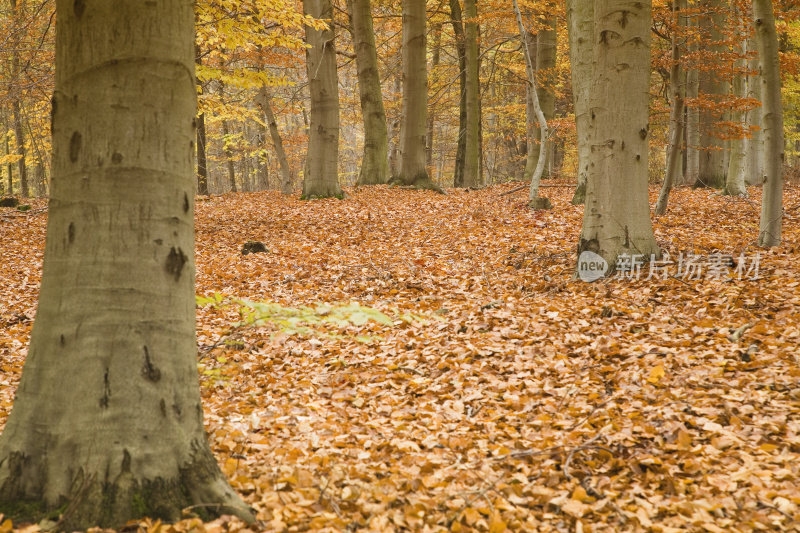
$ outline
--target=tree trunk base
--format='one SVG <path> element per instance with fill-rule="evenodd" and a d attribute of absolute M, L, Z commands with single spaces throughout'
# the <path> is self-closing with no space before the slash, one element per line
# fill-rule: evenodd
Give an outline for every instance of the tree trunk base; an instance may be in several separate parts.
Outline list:
<path fill-rule="evenodd" d="M 407 188 L 417 190 L 431 190 L 441 194 L 446 194 L 445 191 L 431 180 L 427 173 L 421 173 L 412 177 L 398 176 L 392 177 L 389 181 L 389 185 L 391 186 Z"/>
<path fill-rule="evenodd" d="M 175 478 L 136 479 L 131 472 L 131 457 L 127 453 L 122 459 L 122 470 L 115 479 L 107 479 L 107 472 L 85 472 L 79 469 L 73 478 L 68 493 L 55 502 L 47 502 L 45 494 L 49 476 L 48 469 L 68 467 L 69 461 L 49 461 L 48 465 L 43 458 L 36 459 L 14 452 L 0 461 L 0 470 L 7 475 L 0 482 L 0 512 L 18 523 L 37 522 L 43 519 L 58 520 L 55 530 L 64 531 L 83 530 L 95 526 L 110 528 L 120 527 L 129 521 L 147 517 L 172 522 L 194 515 L 206 520 L 225 514 L 232 514 L 249 523 L 255 520 L 253 512 L 229 487 L 210 451 L 205 444 L 196 444 L 192 460 L 183 466 Z M 31 480 L 31 476 L 38 476 L 38 481 Z"/>
<path fill-rule="evenodd" d="M 530 209 L 537 210 L 549 210 L 553 208 L 552 204 L 549 198 L 543 197 L 538 197 L 533 200 L 529 201 L 528 206 Z"/>
<path fill-rule="evenodd" d="M 586 189 L 586 182 L 584 181 L 583 183 L 579 183 L 575 190 L 573 197 L 571 201 L 572 205 L 582 205 L 585 203 Z"/>

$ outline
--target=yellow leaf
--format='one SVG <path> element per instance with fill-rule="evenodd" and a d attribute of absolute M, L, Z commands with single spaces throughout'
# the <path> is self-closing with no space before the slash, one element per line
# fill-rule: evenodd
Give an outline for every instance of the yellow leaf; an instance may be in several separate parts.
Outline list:
<path fill-rule="evenodd" d="M 665 371 L 663 365 L 658 365 L 652 369 L 648 378 L 647 377 L 647 382 L 654 384 L 658 384 L 661 379 L 665 376 Z"/>
<path fill-rule="evenodd" d="M 585 503 L 595 503 L 596 499 L 588 495 L 586 491 L 582 486 L 578 485 L 575 488 L 571 496 L 572 499 Z"/>
<path fill-rule="evenodd" d="M 489 525 L 489 533 L 501 533 L 505 532 L 507 528 L 507 524 L 503 521 L 501 516 L 499 512 L 495 510 L 495 512 L 492 516 L 491 521 Z"/>
<path fill-rule="evenodd" d="M 775 451 L 778 447 L 774 444 L 766 443 L 759 445 L 759 448 L 763 451 L 767 453 L 771 453 Z"/>

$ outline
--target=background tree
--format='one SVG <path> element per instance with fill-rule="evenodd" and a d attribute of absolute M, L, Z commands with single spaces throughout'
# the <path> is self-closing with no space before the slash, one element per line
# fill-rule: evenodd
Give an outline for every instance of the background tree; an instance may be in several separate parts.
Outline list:
<path fill-rule="evenodd" d="M 586 182 L 589 170 L 589 158 L 591 151 L 591 146 L 589 140 L 589 121 L 590 117 L 589 102 L 592 79 L 592 72 L 594 11 L 592 2 L 583 2 L 579 0 L 567 0 L 567 24 L 569 32 L 569 53 L 570 57 L 573 103 L 577 134 L 577 184 L 572 203 L 576 205 L 583 204 L 585 200 Z"/>
<path fill-rule="evenodd" d="M 330 21 L 329 26 L 321 29 L 306 25 L 306 41 L 309 46 L 306 51 L 306 67 L 308 75 L 310 95 L 310 116 L 308 149 L 303 182 L 303 198 L 322 198 L 343 195 L 338 179 L 339 135 L 339 96 L 333 16 L 333 8 L 330 0 L 303 0 L 304 13 L 314 18 Z"/>
<path fill-rule="evenodd" d="M 58 0 L 57 75 L 53 105 L 54 179 L 39 305 L 28 354 L 14 407 L 0 439 L 0 513 L 44 514 L 65 507 L 60 528 L 68 531 L 96 525 L 113 527 L 143 516 L 177 520 L 184 508 L 197 504 L 199 513 L 231 512 L 251 521 L 250 511 L 230 489 L 208 447 L 203 423 L 196 364 L 193 227 L 195 86 L 192 1 L 170 0 L 151 5 L 130 0 L 114 2 Z"/>
<path fill-rule="evenodd" d="M 388 154 L 388 133 L 379 73 L 379 68 L 372 17 L 370 0 L 348 0 L 348 8 L 350 15 L 358 73 L 358 81 L 364 128 L 364 148 L 358 180 L 359 185 L 385 184 L 389 179 Z"/>
<path fill-rule="evenodd" d="M 779 49 L 772 0 L 753 0 L 753 14 L 762 83 L 764 138 L 765 148 L 765 172 L 758 242 L 759 246 L 766 247 L 778 246 L 781 241 L 783 210 L 782 206 L 783 196 L 784 132 L 781 88 Z"/>

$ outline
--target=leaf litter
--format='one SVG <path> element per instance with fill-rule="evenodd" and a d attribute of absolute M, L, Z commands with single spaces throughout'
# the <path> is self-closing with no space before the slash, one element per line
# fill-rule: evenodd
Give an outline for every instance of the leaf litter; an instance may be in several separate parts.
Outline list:
<path fill-rule="evenodd" d="M 257 510 L 259 523 L 249 527 L 228 516 L 207 524 L 191 518 L 172 525 L 146 520 L 130 526 L 141 531 L 656 531 L 791 531 L 800 525 L 800 423 L 798 189 L 787 188 L 784 245 L 776 250 L 757 250 L 759 191 L 747 199 L 731 199 L 706 190 L 676 189 L 667 215 L 654 219 L 657 242 L 674 257 L 690 252 L 705 256 L 720 252 L 735 258 L 760 256 L 758 277 L 610 279 L 587 284 L 573 278 L 582 208 L 569 205 L 570 188 L 549 188 L 556 209 L 532 212 L 525 207 L 525 191 L 504 196 L 512 184 L 475 191 L 452 191 L 446 196 L 378 187 L 348 191 L 347 199 L 304 202 L 269 192 L 211 197 L 197 202 L 198 364 L 210 442 L 222 468 L 236 490 Z M 7 417 L 22 367 L 36 304 L 46 219 L 37 202 L 28 217 L 0 217 L 0 281 L 5 289 L 0 313 L 0 425 Z M 242 243 L 253 240 L 266 243 L 267 253 L 241 255 Z M 0 517 L 0 531 L 38 531 L 41 525 L 16 526 Z"/>

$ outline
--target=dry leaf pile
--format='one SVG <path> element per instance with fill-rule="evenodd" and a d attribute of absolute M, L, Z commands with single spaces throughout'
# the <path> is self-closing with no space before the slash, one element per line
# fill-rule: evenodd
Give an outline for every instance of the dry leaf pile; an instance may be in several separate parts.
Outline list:
<path fill-rule="evenodd" d="M 800 191 L 788 189 L 784 247 L 769 251 L 756 249 L 759 191 L 749 199 L 730 199 L 705 190 L 676 189 L 668 215 L 655 220 L 656 240 L 673 257 L 690 251 L 707 258 L 717 251 L 751 261 L 759 251 L 759 279 L 722 277 L 646 279 L 611 279 L 589 284 L 572 279 L 582 208 L 569 205 L 570 188 L 547 188 L 556 209 L 537 213 L 525 208 L 526 190 L 502 197 L 511 185 L 446 195 L 376 188 L 349 191 L 348 199 L 303 202 L 270 192 L 217 197 L 197 202 L 198 362 L 212 447 L 233 485 L 259 513 L 257 529 L 275 531 L 774 531 L 800 528 L 800 251 L 797 247 Z M 45 214 L 4 218 L 0 211 L 1 281 L 5 293 L 0 308 L 0 423 L 6 419 L 20 372 L 34 311 L 44 235 Z M 239 531 L 246 526 L 224 518 L 209 524 L 188 520 L 172 526 L 143 521 L 146 531 Z M 243 243 L 263 241 L 268 251 L 241 255 Z"/>

